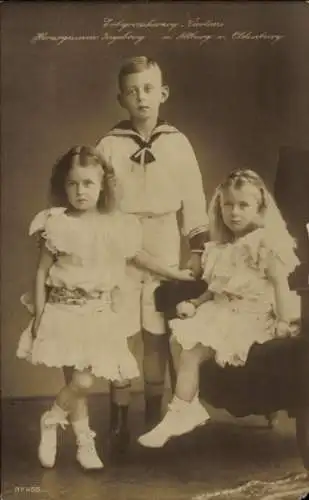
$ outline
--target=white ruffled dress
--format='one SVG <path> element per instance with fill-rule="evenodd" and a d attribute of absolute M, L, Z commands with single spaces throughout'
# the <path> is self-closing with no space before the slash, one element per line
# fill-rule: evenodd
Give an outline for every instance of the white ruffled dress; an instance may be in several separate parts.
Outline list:
<path fill-rule="evenodd" d="M 76 304 L 46 302 L 35 341 L 31 341 L 31 328 L 33 319 L 21 336 L 17 351 L 17 357 L 25 358 L 33 364 L 41 363 L 51 367 L 73 366 L 78 370 L 89 368 L 95 376 L 113 380 L 120 380 L 139 376 L 138 366 L 128 347 L 127 338 L 139 331 L 139 312 L 138 305 L 130 300 L 130 282 L 126 273 L 126 259 L 131 258 L 140 250 L 142 243 L 140 223 L 133 215 L 117 214 L 103 214 L 88 226 L 82 219 L 69 216 L 64 208 L 53 208 L 37 214 L 31 224 L 29 234 L 41 234 L 47 248 L 53 253 L 55 260 L 49 271 L 46 286 L 55 289 L 84 293 L 99 297 Z M 115 287 L 119 287 L 121 296 L 119 312 L 113 312 L 111 305 L 111 290 Z M 31 312 L 31 301 L 27 295 L 21 299 Z"/>
<path fill-rule="evenodd" d="M 289 262 L 284 263 L 274 249 L 276 245 L 272 237 L 263 229 L 258 229 L 231 243 L 221 244 L 214 242 L 206 242 L 203 257 L 203 278 L 208 284 L 208 288 L 213 294 L 213 300 L 203 303 L 197 310 L 195 316 L 185 319 L 173 319 L 170 323 L 174 336 L 184 349 L 190 349 L 199 344 L 210 347 L 215 351 L 217 363 L 222 366 L 226 364 L 237 365 L 243 365 L 246 361 L 249 350 L 254 342 L 262 343 L 272 338 L 275 332 L 275 305 L 273 288 L 266 275 L 266 269 L 270 259 L 274 259 L 282 265 L 287 275 L 298 265 L 298 258 L 293 254 L 289 254 Z M 300 317 L 300 301 L 298 296 L 290 291 L 290 315 L 292 321 Z"/>

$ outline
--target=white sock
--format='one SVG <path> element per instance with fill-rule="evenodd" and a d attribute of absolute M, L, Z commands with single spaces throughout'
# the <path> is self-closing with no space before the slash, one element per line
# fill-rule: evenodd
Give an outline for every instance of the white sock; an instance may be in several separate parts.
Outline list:
<path fill-rule="evenodd" d="M 90 418 L 86 417 L 85 418 L 78 420 L 72 422 L 72 426 L 74 431 L 77 436 L 81 434 L 82 433 L 88 432 L 90 431 L 89 424 L 89 419 Z"/>
<path fill-rule="evenodd" d="M 187 408 L 191 403 L 182 399 L 181 399 L 175 395 L 172 400 L 170 404 L 171 408 L 177 410 L 179 410 Z"/>
<path fill-rule="evenodd" d="M 199 391 L 197 391 L 192 400 L 191 403 L 199 403 Z"/>
<path fill-rule="evenodd" d="M 55 415 L 61 420 L 65 420 L 68 415 L 69 412 L 64 410 L 55 402 L 51 408 L 50 411 Z"/>
<path fill-rule="evenodd" d="M 58 425 L 58 424 L 63 428 L 61 429 L 65 429 L 68 424 L 67 418 L 68 412 L 64 411 L 57 403 L 54 403 L 52 407 L 47 412 L 43 414 L 42 418 L 44 419 L 44 424 L 49 425 Z"/>

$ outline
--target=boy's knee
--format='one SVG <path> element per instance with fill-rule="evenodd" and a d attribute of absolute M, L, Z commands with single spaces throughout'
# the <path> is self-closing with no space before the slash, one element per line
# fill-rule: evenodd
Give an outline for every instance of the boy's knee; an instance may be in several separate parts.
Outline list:
<path fill-rule="evenodd" d="M 88 390 L 92 387 L 93 383 L 93 377 L 90 373 L 86 372 L 79 372 L 75 371 L 72 377 L 72 384 L 75 389 L 80 390 Z"/>
<path fill-rule="evenodd" d="M 143 335 L 144 342 L 143 369 L 144 378 L 146 383 L 155 384 L 161 384 L 164 382 L 168 352 L 168 340 L 165 335 L 154 334 L 144 330 Z"/>
<path fill-rule="evenodd" d="M 144 330 L 143 332 L 143 336 L 144 354 L 147 355 L 165 350 L 167 345 L 167 340 L 165 335 L 163 334 L 155 334 Z"/>

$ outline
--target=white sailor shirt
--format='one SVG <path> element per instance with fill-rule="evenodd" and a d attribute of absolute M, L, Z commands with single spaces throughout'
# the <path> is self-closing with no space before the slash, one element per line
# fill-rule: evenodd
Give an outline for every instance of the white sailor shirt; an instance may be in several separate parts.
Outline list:
<path fill-rule="evenodd" d="M 160 119 L 147 142 L 137 131 L 133 129 L 130 121 L 124 121 L 115 126 L 109 133 L 98 142 L 97 147 L 106 160 L 114 169 L 123 189 L 123 194 L 120 207 L 122 211 L 139 215 L 157 216 L 182 211 L 182 231 L 189 239 L 208 230 L 208 219 L 206 209 L 206 203 L 201 174 L 195 154 L 189 141 L 185 135 L 172 126 Z"/>

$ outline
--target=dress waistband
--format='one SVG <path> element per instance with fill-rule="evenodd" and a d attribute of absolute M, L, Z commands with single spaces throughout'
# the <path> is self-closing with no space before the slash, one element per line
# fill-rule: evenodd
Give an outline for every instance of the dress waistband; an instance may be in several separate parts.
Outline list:
<path fill-rule="evenodd" d="M 111 303 L 111 291 L 93 291 L 89 292 L 84 290 L 80 288 L 76 288 L 71 290 L 64 287 L 49 287 L 48 302 L 53 303 L 71 305 L 84 305 L 92 300 L 99 300 L 107 304 Z"/>

